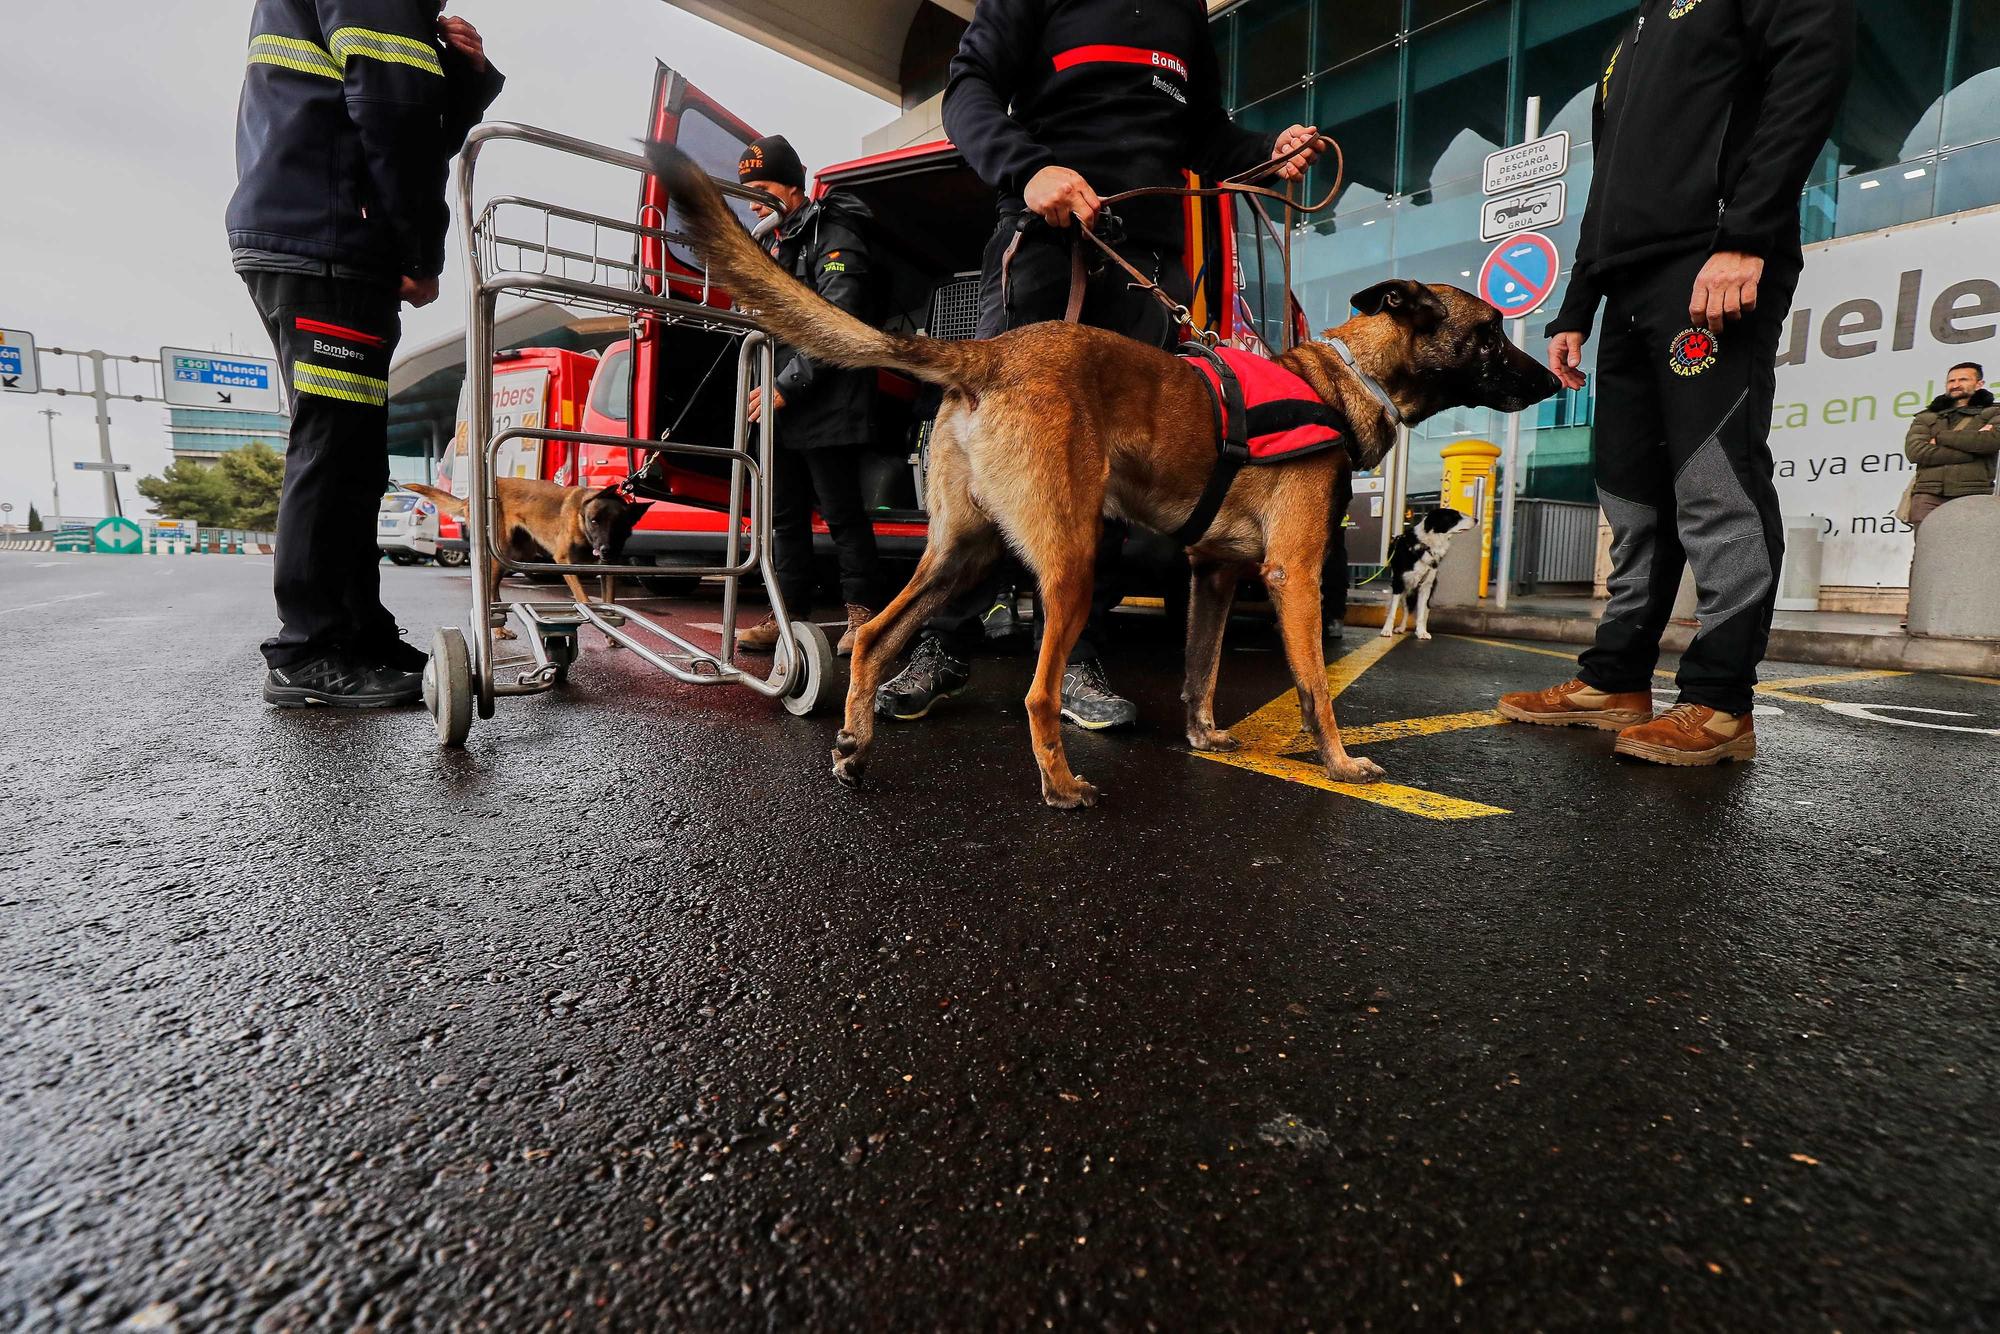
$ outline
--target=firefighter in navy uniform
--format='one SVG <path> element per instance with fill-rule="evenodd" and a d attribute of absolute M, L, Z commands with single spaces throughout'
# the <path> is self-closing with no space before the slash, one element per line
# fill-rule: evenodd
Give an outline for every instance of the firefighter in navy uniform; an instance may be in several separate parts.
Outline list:
<path fill-rule="evenodd" d="M 503 85 L 471 24 L 442 16 L 439 0 L 257 0 L 236 132 L 239 184 L 226 213 L 234 267 L 243 276 L 286 375 L 293 418 L 277 530 L 274 588 L 282 629 L 261 646 L 268 665 L 263 697 L 273 705 L 385 706 L 419 699 L 425 655 L 407 643 L 380 599 L 375 520 L 389 477 L 387 443 L 388 368 L 400 335 L 399 303 L 423 306 L 436 299 L 449 217 L 445 194 L 449 163 Z"/>
<path fill-rule="evenodd" d="M 1604 303 L 1603 340 L 1598 353 L 1594 450 L 1600 501 L 1614 532 L 1610 600 L 1576 678 L 1543 691 L 1506 695 L 1500 712 L 1517 721 L 1619 730 L 1616 754 L 1683 767 L 1754 757 L 1753 690 L 1768 640 L 1783 552 L 1783 533 L 1769 444 L 1778 342 L 1802 268 L 1800 194 L 1834 124 L 1855 57 L 1854 0 L 1644 0 L 1633 27 L 1610 55 L 1598 86 L 1595 110 L 1596 165 L 1568 296 L 1550 328 L 1550 367 L 1570 390 L 1582 389 L 1581 350 Z M 1699 630 L 1678 669 L 1679 701 L 1654 719 L 1651 680 L 1684 568 L 1693 566 Z"/>
<path fill-rule="evenodd" d="M 952 64 L 943 106 L 944 129 L 978 174 L 999 195 L 999 220 L 984 255 L 978 336 L 1064 317 L 1071 280 L 1071 225 L 1096 226 L 1103 196 L 1138 187 L 1182 185 L 1186 169 L 1217 179 L 1287 156 L 1283 176 L 1295 180 L 1314 157 L 1312 128 L 1294 125 L 1276 136 L 1237 129 L 1222 108 L 1216 56 L 1203 0 L 980 0 Z M 927 625 L 904 671 L 877 690 L 877 714 L 902 720 L 923 717 L 937 701 L 964 690 L 971 670 L 964 659 L 993 598 L 979 588 Z M 1072 654 L 1062 682 L 1062 717 L 1092 730 L 1130 723 L 1137 711 L 1107 684 L 1098 656 L 1116 586 L 1112 567 L 1123 533 L 1107 522 L 1091 619 Z M 1116 210 L 1122 230 L 1113 239 L 1120 254 L 1184 305 L 1192 295 L 1183 262 L 1184 203 L 1174 196 L 1128 201 Z M 1181 335 L 1160 305 L 1114 267 L 1105 264 L 1090 276 L 1081 321 L 1170 349 Z"/>
<path fill-rule="evenodd" d="M 875 372 L 820 366 L 793 347 L 780 348 L 773 407 L 778 426 L 773 495 L 772 532 L 774 573 L 789 616 L 810 616 L 817 577 L 810 520 L 816 504 L 836 547 L 847 628 L 836 646 L 837 656 L 849 655 L 856 631 L 872 617 L 879 575 L 874 531 L 861 491 L 861 459 L 875 432 Z M 872 212 L 854 195 L 836 189 L 815 200 L 807 198 L 803 163 L 785 138 L 772 135 L 747 145 L 739 162 L 739 182 L 770 194 L 776 206 L 751 205 L 758 217 L 783 213 L 771 250 L 780 265 L 833 304 L 871 325 L 880 320 L 883 304 L 869 249 Z M 738 648 L 752 652 L 773 652 L 779 632 L 774 616 L 738 633 Z M 762 389 L 752 390 L 751 420 L 763 417 Z"/>

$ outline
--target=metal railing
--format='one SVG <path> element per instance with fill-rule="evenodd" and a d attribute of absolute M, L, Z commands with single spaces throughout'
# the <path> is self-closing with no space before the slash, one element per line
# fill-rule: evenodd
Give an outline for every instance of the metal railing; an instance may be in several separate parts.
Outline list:
<path fill-rule="evenodd" d="M 1515 564 L 1516 586 L 1526 592 L 1551 584 L 1591 584 L 1595 576 L 1600 510 L 1594 504 L 1519 497 L 1514 504 L 1518 542 Z"/>

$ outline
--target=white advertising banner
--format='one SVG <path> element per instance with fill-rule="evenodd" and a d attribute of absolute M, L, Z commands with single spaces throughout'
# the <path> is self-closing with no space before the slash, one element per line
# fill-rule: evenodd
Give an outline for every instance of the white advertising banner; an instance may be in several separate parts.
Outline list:
<path fill-rule="evenodd" d="M 2000 208 L 1815 245 L 1807 250 L 1805 268 L 1780 348 L 1771 440 L 1783 513 L 1819 516 L 1824 536 L 1823 586 L 1905 588 L 1913 547 L 1912 529 L 1893 516 L 1913 470 L 1902 449 L 1909 420 L 1939 394 L 1951 365 L 1975 361 L 2000 374 Z"/>

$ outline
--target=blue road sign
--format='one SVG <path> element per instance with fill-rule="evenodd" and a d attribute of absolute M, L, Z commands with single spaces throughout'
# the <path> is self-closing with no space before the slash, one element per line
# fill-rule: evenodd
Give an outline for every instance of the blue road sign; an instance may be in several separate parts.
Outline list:
<path fill-rule="evenodd" d="M 36 349 L 33 335 L 23 331 L 11 331 L 0 327 L 0 391 L 32 394 L 40 391 Z"/>
<path fill-rule="evenodd" d="M 1478 295 L 1510 318 L 1525 317 L 1541 306 L 1552 293 L 1558 283 L 1561 267 L 1559 253 L 1554 242 L 1541 233 L 1527 233 L 1502 240 L 1491 252 L 1481 268 L 1478 281 Z"/>
<path fill-rule="evenodd" d="M 167 403 L 183 407 L 248 411 L 280 412 L 284 410 L 283 388 L 276 363 L 269 359 L 174 348 L 163 348 L 161 354 L 163 392 Z"/>
<path fill-rule="evenodd" d="M 271 384 L 271 369 L 268 364 L 213 357 L 203 359 L 177 358 L 173 368 L 173 378 L 178 382 L 248 389 L 269 389 Z"/>

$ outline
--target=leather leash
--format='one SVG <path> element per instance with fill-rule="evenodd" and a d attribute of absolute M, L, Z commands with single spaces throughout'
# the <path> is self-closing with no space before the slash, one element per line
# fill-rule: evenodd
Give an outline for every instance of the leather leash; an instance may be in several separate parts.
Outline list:
<path fill-rule="evenodd" d="M 1167 186 L 1139 187 L 1102 198 L 1100 225 L 1107 216 L 1116 225 L 1112 205 L 1146 197 L 1215 198 L 1231 195 L 1246 196 L 1267 228 L 1277 231 L 1260 201 L 1271 200 L 1283 206 L 1287 212 L 1308 215 L 1323 211 L 1335 201 L 1345 183 L 1344 151 L 1331 136 L 1318 135 L 1282 158 L 1276 158 L 1209 186 Z M 1077 226 L 1072 240 L 1070 289 L 1064 316 L 1065 322 L 1079 323 L 1086 293 L 1088 277 L 1083 245 L 1086 239 L 1131 279 L 1130 286 L 1146 292 L 1164 307 L 1176 327 L 1193 324 L 1190 310 L 1123 257 L 1097 230 Z M 1297 156 L 1316 148 L 1332 150 L 1337 166 L 1332 184 L 1318 202 L 1302 203 L 1288 190 L 1281 192 L 1255 184 L 1282 169 Z M 1000 274 L 1002 310 L 1006 308 L 1010 268 L 1029 227 L 1039 220 L 1038 214 L 1024 214 L 1001 259 Z M 1289 295 L 1291 284 L 1290 226 L 1279 236 L 1284 262 L 1284 289 Z M 1219 340 L 1212 331 L 1196 330 L 1196 340 L 1212 346 Z"/>

